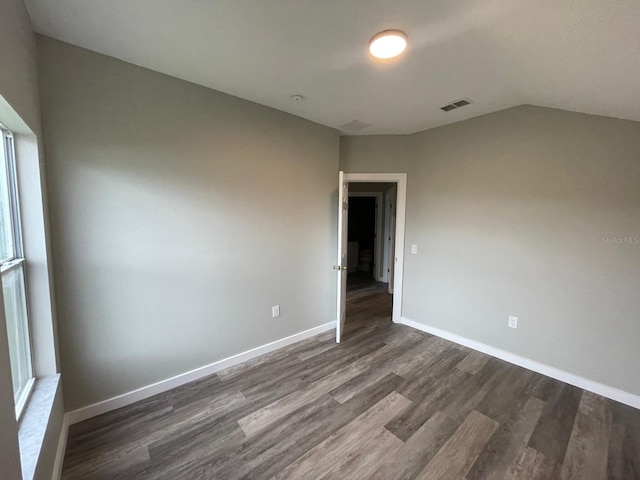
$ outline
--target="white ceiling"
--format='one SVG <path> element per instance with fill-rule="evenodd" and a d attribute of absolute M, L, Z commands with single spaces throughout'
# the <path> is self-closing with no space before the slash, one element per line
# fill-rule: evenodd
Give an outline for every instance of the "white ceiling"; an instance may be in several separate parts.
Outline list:
<path fill-rule="evenodd" d="M 25 0 L 37 32 L 83 47 L 337 128 L 354 120 L 370 124 L 359 134 L 410 133 L 525 103 L 640 121 L 640 0 L 195 0 Z M 403 57 L 392 63 L 378 64 L 367 55 L 368 39 L 382 29 L 397 28 L 408 33 L 410 45 Z M 472 98 L 474 104 L 445 114 L 438 107 L 462 97 Z M 303 94 L 307 99 L 300 104 L 289 99 L 292 94 Z"/>

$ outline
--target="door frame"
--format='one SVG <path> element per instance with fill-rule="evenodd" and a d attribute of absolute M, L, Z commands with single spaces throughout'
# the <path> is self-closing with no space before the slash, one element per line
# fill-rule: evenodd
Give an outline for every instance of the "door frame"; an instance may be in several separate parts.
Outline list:
<path fill-rule="evenodd" d="M 396 196 L 395 261 L 393 276 L 394 286 L 392 321 L 396 323 L 400 322 L 402 315 L 403 282 L 404 262 L 405 238 L 406 186 L 407 188 L 407 173 L 344 173 L 344 182 L 355 183 L 363 183 L 367 182 L 378 183 L 396 183 L 397 187 Z"/>
<path fill-rule="evenodd" d="M 385 220 L 383 241 L 384 255 L 384 282 L 388 284 L 388 292 L 393 295 L 393 276 L 394 263 L 392 258 L 392 252 L 394 252 L 394 247 L 395 219 L 396 213 L 395 209 L 397 200 L 397 184 L 391 184 L 392 186 L 384 192 L 385 212 L 384 216 Z"/>
<path fill-rule="evenodd" d="M 374 228 L 375 232 L 374 247 L 374 256 L 373 254 L 375 268 L 374 275 L 376 281 L 384 281 L 383 266 L 383 251 L 382 247 L 383 231 L 383 221 L 382 223 L 384 209 L 383 200 L 383 192 L 349 192 L 349 197 L 366 198 L 376 198 L 375 219 L 375 224 Z"/>

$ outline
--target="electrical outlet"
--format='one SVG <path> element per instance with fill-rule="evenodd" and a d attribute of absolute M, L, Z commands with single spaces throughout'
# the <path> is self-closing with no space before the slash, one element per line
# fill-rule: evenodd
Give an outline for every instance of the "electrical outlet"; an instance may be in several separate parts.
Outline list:
<path fill-rule="evenodd" d="M 416 244 L 412 244 L 411 247 L 411 254 L 415 254 L 414 255 L 418 253 L 418 246 Z"/>
<path fill-rule="evenodd" d="M 272 317 L 275 318 L 280 316 L 280 306 L 278 305 L 272 307 Z"/>
<path fill-rule="evenodd" d="M 509 316 L 508 319 L 508 327 L 516 329 L 518 328 L 518 317 L 513 316 Z"/>

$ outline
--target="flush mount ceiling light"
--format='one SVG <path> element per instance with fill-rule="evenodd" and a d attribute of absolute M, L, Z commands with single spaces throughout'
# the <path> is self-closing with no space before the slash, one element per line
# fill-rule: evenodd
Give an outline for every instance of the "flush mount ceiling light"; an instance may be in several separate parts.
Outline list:
<path fill-rule="evenodd" d="M 398 56 L 406 49 L 408 37 L 404 32 L 397 30 L 385 30 L 373 36 L 369 42 L 369 51 L 372 56 L 379 59 L 390 59 Z"/>

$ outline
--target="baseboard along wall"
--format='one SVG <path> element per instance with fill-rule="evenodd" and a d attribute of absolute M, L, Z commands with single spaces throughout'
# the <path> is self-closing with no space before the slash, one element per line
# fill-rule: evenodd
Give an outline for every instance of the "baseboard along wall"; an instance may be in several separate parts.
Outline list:
<path fill-rule="evenodd" d="M 335 328 L 335 322 L 330 322 L 266 344 L 198 368 L 184 373 L 96 403 L 66 413 L 70 425 L 101 414 L 120 408 L 188 383 L 216 373 L 222 370 L 305 339 Z"/>
<path fill-rule="evenodd" d="M 219 371 L 335 328 L 335 322 L 330 322 L 313 328 L 275 341 L 164 380 L 106 400 L 66 413 L 61 431 L 52 480 L 59 480 L 61 474 L 69 426 L 87 419 L 128 405 L 204 377 L 214 374 Z M 630 393 L 547 365 L 447 331 L 405 318 L 401 316 L 399 323 L 453 342 L 558 380 L 592 392 L 627 405 L 640 409 L 640 397 Z"/>
<path fill-rule="evenodd" d="M 453 342 L 541 374 L 619 402 L 635 408 L 640 409 L 640 397 L 630 393 L 571 373 L 512 353 L 441 329 L 408 319 L 402 316 L 399 323 Z"/>
<path fill-rule="evenodd" d="M 52 480 L 60 480 L 62 472 L 64 457 L 66 449 L 69 427 L 68 418 L 68 414 L 65 414 L 62 424 L 53 468 L 52 476 Z"/>
<path fill-rule="evenodd" d="M 126 393 L 66 413 L 59 441 L 52 480 L 59 480 L 65 453 L 69 426 L 82 421 L 131 404 L 216 373 L 219 371 L 292 344 L 335 328 L 336 321 L 327 323 L 266 344 L 178 375 Z"/>

